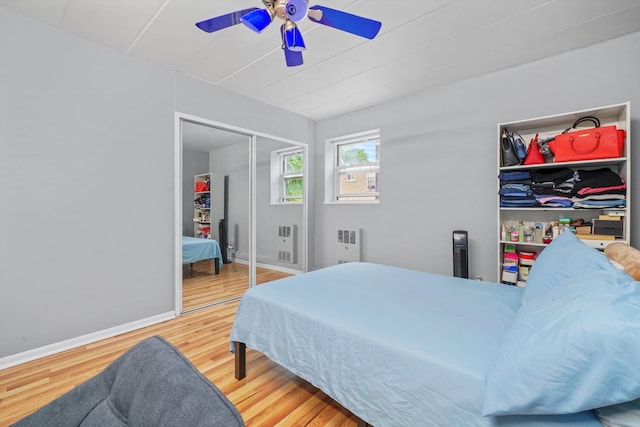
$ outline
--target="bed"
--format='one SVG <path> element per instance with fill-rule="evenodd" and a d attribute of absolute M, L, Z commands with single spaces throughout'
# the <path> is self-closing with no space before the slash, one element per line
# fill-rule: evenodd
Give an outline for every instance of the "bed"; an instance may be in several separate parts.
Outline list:
<path fill-rule="evenodd" d="M 182 236 L 182 264 L 191 264 L 198 261 L 210 259 L 213 261 L 215 274 L 219 274 L 220 268 L 223 263 L 220 247 L 217 241 L 210 239 L 205 239 L 186 236 Z"/>
<path fill-rule="evenodd" d="M 451 277 L 368 263 L 347 263 L 261 285 L 246 292 L 239 305 L 230 338 L 236 361 L 236 379 L 246 376 L 245 347 L 256 350 L 322 390 L 358 417 L 362 425 L 387 426 L 602 426 L 608 412 L 623 412 L 618 407 L 640 397 L 640 375 L 629 355 L 640 356 L 640 298 L 635 280 L 601 254 L 568 234 L 544 250 L 531 271 L 526 288 Z"/>

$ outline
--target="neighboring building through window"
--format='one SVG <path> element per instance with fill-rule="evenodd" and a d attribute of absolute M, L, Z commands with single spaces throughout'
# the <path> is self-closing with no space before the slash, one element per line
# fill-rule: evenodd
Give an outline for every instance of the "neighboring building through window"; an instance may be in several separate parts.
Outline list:
<path fill-rule="evenodd" d="M 380 137 L 379 130 L 375 130 L 327 140 L 325 152 L 326 156 L 325 163 L 327 176 L 325 182 L 331 188 L 325 188 L 325 202 L 376 202 L 380 200 L 379 187 L 380 159 Z"/>
<path fill-rule="evenodd" d="M 301 148 L 276 151 L 272 152 L 272 195 L 271 199 L 272 203 L 282 204 L 291 203 L 302 203 L 303 197 L 304 164 L 303 149 Z"/>

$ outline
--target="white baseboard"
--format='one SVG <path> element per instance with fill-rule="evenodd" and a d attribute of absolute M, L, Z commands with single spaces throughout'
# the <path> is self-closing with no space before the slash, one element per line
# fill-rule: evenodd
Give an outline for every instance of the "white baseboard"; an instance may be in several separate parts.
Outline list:
<path fill-rule="evenodd" d="M 77 337 L 66 340 L 16 354 L 0 358 L 0 370 L 57 353 L 85 345 L 118 335 L 172 319 L 176 317 L 176 313 L 172 311 L 114 327 Z"/>
<path fill-rule="evenodd" d="M 304 273 L 302 271 L 281 266 L 269 264 L 260 263 L 256 263 L 256 266 L 266 268 L 277 271 L 296 275 Z"/>
<path fill-rule="evenodd" d="M 303 272 L 300 270 L 293 269 L 276 265 L 257 262 L 256 265 L 258 267 L 266 268 L 277 271 L 297 275 Z M 233 258 L 232 261 L 240 264 L 249 265 L 249 261 L 247 259 L 239 258 Z"/>
<path fill-rule="evenodd" d="M 249 263 L 248 259 L 237 257 L 232 257 L 230 258 L 232 262 L 235 262 L 246 265 L 249 265 Z"/>

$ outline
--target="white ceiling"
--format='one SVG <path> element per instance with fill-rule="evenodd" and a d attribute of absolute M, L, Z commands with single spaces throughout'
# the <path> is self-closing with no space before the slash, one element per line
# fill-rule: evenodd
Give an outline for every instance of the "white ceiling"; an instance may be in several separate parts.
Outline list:
<path fill-rule="evenodd" d="M 327 0 L 319 4 L 381 21 L 382 28 L 375 40 L 368 40 L 305 20 L 299 24 L 307 46 L 302 67 L 285 67 L 277 22 L 258 35 L 240 25 L 210 34 L 196 28 L 194 22 L 249 7 L 263 7 L 258 0 L 1 0 L 1 6 L 95 41 L 127 54 L 154 62 L 229 90 L 294 112 L 314 120 L 319 120 L 445 84 L 503 69 L 594 44 L 640 30 L 640 2 L 635 0 Z"/>

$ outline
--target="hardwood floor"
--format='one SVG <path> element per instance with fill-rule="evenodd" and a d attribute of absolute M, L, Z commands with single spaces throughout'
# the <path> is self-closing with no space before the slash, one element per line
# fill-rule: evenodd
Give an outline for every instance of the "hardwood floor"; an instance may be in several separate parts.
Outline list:
<path fill-rule="evenodd" d="M 214 275 L 214 263 L 209 260 L 196 262 L 191 266 L 187 264 L 183 266 L 183 311 L 186 312 L 216 302 L 223 301 L 240 296 L 248 289 L 249 282 L 248 273 L 248 265 L 236 262 L 229 263 L 220 268 L 220 275 Z M 260 284 L 291 275 L 280 271 L 257 267 L 256 272 L 256 282 Z"/>
<path fill-rule="evenodd" d="M 95 375 L 124 352 L 142 339 L 155 335 L 161 335 L 183 352 L 199 370 L 215 384 L 239 410 L 247 426 L 357 426 L 357 418 L 321 391 L 274 363 L 258 352 L 247 348 L 247 377 L 239 382 L 234 377 L 234 359 L 229 350 L 229 335 L 238 302 L 235 301 L 195 311 L 171 320 L 0 371 L 0 426 L 9 425 Z M 257 279 L 259 284 L 280 277 L 284 274 L 258 268 Z M 230 266 L 237 263 L 224 265 L 220 273 Z"/>

